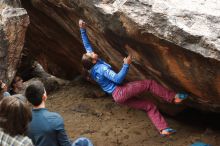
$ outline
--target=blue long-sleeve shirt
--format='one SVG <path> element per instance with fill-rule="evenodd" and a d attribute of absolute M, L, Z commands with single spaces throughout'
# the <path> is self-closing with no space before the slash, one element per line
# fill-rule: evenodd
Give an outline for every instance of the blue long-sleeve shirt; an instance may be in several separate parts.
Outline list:
<path fill-rule="evenodd" d="M 121 69 L 118 73 L 115 73 L 112 69 L 110 65 L 103 61 L 104 60 L 99 59 L 96 63 L 90 70 L 90 72 L 92 79 L 96 81 L 101 87 L 104 91 L 110 94 L 115 90 L 116 86 L 122 83 L 129 69 L 129 65 L 124 63 Z M 84 46 L 86 50 L 86 52 L 90 53 L 93 52 L 93 49 L 90 43 L 85 29 L 81 28 L 80 30 L 83 43 Z"/>
<path fill-rule="evenodd" d="M 32 112 L 32 120 L 29 125 L 28 128 L 28 137 L 32 140 L 34 145 L 37 146 L 71 146 L 72 144 L 73 143 L 69 140 L 64 128 L 64 123 L 63 119 L 58 113 L 50 112 L 45 108 L 40 108 L 42 109 L 33 109 Z"/>
<path fill-rule="evenodd" d="M 93 49 L 89 41 L 86 31 L 86 29 L 80 28 L 81 36 L 83 42 L 84 48 L 85 48 L 87 53 L 89 53 L 93 52 Z"/>

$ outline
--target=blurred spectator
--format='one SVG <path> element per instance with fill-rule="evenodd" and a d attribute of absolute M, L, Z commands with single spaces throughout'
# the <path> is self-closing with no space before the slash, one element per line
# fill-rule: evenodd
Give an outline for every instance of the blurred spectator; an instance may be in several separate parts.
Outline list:
<path fill-rule="evenodd" d="M 0 79 L 0 84 L 1 90 L 0 88 L 1 92 L 1 95 L 3 95 L 3 97 L 11 96 L 9 95 L 11 94 L 7 91 L 8 89 L 7 85 L 1 80 Z"/>
<path fill-rule="evenodd" d="M 11 95 L 18 94 L 22 94 L 22 93 L 24 90 L 23 79 L 19 76 L 15 76 L 15 77 L 12 82 L 10 91 L 9 91 Z"/>
<path fill-rule="evenodd" d="M 28 105 L 25 101 L 24 102 L 20 96 L 21 95 L 13 95 L 15 96 L 10 96 L 6 98 L 3 98 L 1 102 L 0 103 L 0 145 L 3 146 L 33 146 L 31 139 L 24 135 L 26 132 L 28 125 L 32 118 L 31 111 L 30 107 Z"/>

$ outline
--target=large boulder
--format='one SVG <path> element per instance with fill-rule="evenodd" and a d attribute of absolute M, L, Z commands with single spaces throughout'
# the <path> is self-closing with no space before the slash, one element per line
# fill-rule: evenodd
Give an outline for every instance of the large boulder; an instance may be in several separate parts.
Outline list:
<path fill-rule="evenodd" d="M 215 0 L 204 1 L 198 0 L 185 0 L 181 1 L 177 0 L 143 0 L 135 1 L 129 0 L 115 12 L 112 4 L 112 0 L 32 0 L 22 0 L 22 4 L 27 11 L 30 17 L 31 23 L 27 33 L 27 45 L 31 53 L 44 67 L 48 71 L 53 74 L 67 78 L 72 78 L 81 71 L 80 60 L 81 56 L 84 51 L 81 41 L 78 25 L 78 21 L 81 17 L 86 20 L 88 24 L 88 35 L 97 53 L 117 70 L 121 67 L 123 58 L 129 53 L 132 53 L 134 57 L 134 62 L 130 69 L 128 76 L 128 81 L 150 78 L 154 79 L 166 87 L 176 91 L 185 91 L 191 94 L 189 105 L 197 108 L 219 112 L 220 110 L 220 12 L 220 2 Z"/>
<path fill-rule="evenodd" d="M 8 83 L 12 80 L 17 70 L 17 66 L 18 66 L 20 60 L 25 38 L 25 34 L 27 27 L 29 23 L 29 18 L 27 14 L 27 11 L 23 8 L 21 8 L 21 4 L 20 1 L 16 0 L 0 0 L 0 79 L 1 79 Z"/>

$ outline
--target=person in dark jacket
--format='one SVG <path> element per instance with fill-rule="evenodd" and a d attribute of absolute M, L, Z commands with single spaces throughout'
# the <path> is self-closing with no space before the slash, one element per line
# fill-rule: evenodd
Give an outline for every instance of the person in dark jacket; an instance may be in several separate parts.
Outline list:
<path fill-rule="evenodd" d="M 122 84 L 128 72 L 131 61 L 132 63 L 131 56 L 124 58 L 122 67 L 118 73 L 112 70 L 111 65 L 110 65 L 101 59 L 99 57 L 93 50 L 88 38 L 86 31 L 86 24 L 83 20 L 79 20 L 80 33 L 82 38 L 83 44 L 87 53 L 83 54 L 82 59 L 82 64 L 85 70 L 87 70 L 91 78 L 98 83 L 103 90 L 112 96 L 115 102 L 121 104 L 127 105 L 134 108 L 139 109 L 145 110 L 152 122 L 158 130 L 160 134 L 166 136 L 171 134 L 176 131 L 170 128 L 169 128 L 167 123 L 158 110 L 155 104 L 150 101 L 146 99 L 138 99 L 134 97 L 141 93 L 148 91 L 160 97 L 164 100 L 171 103 L 178 103 L 182 102 L 182 100 L 186 99 L 188 95 L 184 93 L 178 93 L 169 90 L 160 85 L 154 80 L 144 80 L 126 83 L 127 84 Z"/>
<path fill-rule="evenodd" d="M 82 137 L 78 139 L 74 142 L 71 142 L 68 137 L 64 128 L 64 122 L 62 116 L 57 113 L 48 111 L 46 108 L 45 104 L 47 99 L 47 95 L 43 84 L 39 81 L 35 81 L 30 85 L 26 88 L 25 95 L 28 101 L 33 105 L 32 116 L 32 120 L 28 128 L 28 135 L 32 140 L 35 146 L 93 146 L 93 145 L 89 139 Z"/>

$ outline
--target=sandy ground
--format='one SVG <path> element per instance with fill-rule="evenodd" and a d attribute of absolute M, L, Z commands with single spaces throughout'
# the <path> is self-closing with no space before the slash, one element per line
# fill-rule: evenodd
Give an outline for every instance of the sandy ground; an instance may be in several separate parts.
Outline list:
<path fill-rule="evenodd" d="M 125 106 L 118 105 L 112 101 L 112 98 L 102 93 L 99 88 L 83 81 L 78 81 L 67 86 L 64 86 L 59 90 L 49 95 L 47 106 L 49 110 L 60 113 L 63 117 L 65 121 L 65 127 L 69 136 L 73 140 L 80 136 L 84 136 L 90 138 L 93 142 L 95 146 L 188 146 L 195 141 L 200 140 L 207 143 L 212 144 L 212 146 L 220 146 L 220 132 L 211 128 L 207 125 L 203 126 L 200 125 L 203 119 L 195 120 L 194 116 L 178 118 L 165 116 L 166 119 L 171 127 L 177 130 L 177 133 L 169 138 L 161 137 L 146 115 L 143 111 L 131 109 Z M 183 118 L 183 120 L 178 120 Z"/>

